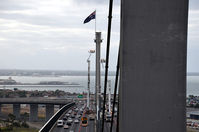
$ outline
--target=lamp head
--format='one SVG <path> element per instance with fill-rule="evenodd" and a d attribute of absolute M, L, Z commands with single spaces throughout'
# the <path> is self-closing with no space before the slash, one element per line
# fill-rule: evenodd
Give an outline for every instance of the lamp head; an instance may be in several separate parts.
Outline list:
<path fill-rule="evenodd" d="M 95 50 L 90 50 L 87 52 L 91 53 L 95 53 Z"/>

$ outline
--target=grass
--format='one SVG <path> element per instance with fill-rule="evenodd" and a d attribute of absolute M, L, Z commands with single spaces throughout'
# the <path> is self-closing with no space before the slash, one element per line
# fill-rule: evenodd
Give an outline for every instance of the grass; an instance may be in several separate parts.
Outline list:
<path fill-rule="evenodd" d="M 198 130 L 194 130 L 194 129 L 187 128 L 187 132 L 199 132 Z"/>
<path fill-rule="evenodd" d="M 11 131 L 9 132 L 38 132 L 38 130 L 37 129 L 29 128 L 15 128 Z"/>

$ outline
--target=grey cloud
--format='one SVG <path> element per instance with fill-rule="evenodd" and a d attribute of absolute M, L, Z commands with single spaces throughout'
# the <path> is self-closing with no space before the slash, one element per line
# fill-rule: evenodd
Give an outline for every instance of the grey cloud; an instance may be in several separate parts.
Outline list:
<path fill-rule="evenodd" d="M 0 3 L 0 11 L 3 11 L 1 10 L 6 11 L 21 10 L 32 9 L 33 7 L 29 4 L 27 3 L 29 2 L 25 2 L 22 0 L 1 0 Z"/>
<path fill-rule="evenodd" d="M 78 4 L 89 4 L 87 5 L 92 4 L 100 4 L 100 5 L 104 4 L 108 4 L 109 2 L 109 0 L 74 0 L 74 2 L 76 2 Z M 113 4 L 118 5 L 120 2 L 120 0 L 113 0 Z"/>
<path fill-rule="evenodd" d="M 71 17 L 69 16 L 68 15 L 66 19 L 63 18 L 63 16 L 58 16 L 60 15 L 55 16 L 45 15 L 27 15 L 14 13 L 12 14 L 0 13 L 0 18 L 6 19 L 9 20 L 15 20 L 21 22 L 30 24 L 35 25 L 47 26 L 58 27 L 64 27 L 68 26 L 73 27 L 75 27 L 79 26 L 77 24 L 78 20 L 76 21 L 69 19 Z M 78 17 L 73 16 L 73 19 L 78 19 Z"/>
<path fill-rule="evenodd" d="M 199 0 L 189 0 L 189 8 L 193 10 L 199 10 Z"/>

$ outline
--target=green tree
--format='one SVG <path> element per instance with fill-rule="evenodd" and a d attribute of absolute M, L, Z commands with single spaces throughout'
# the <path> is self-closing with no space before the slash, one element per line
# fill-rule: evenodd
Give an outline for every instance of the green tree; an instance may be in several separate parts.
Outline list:
<path fill-rule="evenodd" d="M 22 122 L 21 126 L 27 128 L 29 128 L 29 126 L 25 121 L 23 122 Z"/>
<path fill-rule="evenodd" d="M 8 114 L 8 117 L 9 121 L 13 122 L 16 118 L 15 115 L 11 114 Z"/>

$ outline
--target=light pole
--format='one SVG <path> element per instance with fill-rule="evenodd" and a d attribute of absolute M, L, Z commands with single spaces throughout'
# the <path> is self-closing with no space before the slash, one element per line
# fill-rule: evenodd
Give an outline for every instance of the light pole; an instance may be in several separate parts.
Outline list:
<path fill-rule="evenodd" d="M 89 56 L 87 60 L 88 66 L 88 87 L 87 100 L 87 107 L 89 111 L 90 109 L 90 58 L 92 53 L 95 53 L 95 50 L 89 50 L 88 53 L 89 51 Z"/>
<path fill-rule="evenodd" d="M 108 97 L 108 103 L 109 107 L 108 108 L 108 113 L 111 114 L 111 80 L 108 80 L 109 92 L 109 97 L 108 95 L 109 99 Z"/>
<path fill-rule="evenodd" d="M 95 80 L 96 94 L 96 110 L 97 116 L 97 120 L 98 122 L 100 118 L 99 109 L 100 111 L 99 106 L 99 98 L 101 94 L 101 76 L 100 63 L 100 59 L 101 43 L 102 41 L 101 36 L 101 32 L 96 32 L 95 36 L 96 34 L 95 44 L 96 42 L 96 76 Z"/>
<path fill-rule="evenodd" d="M 99 100 L 100 102 L 100 106 L 99 104 L 100 111 L 99 112 L 101 113 L 102 106 L 101 102 L 102 103 L 103 94 L 101 92 Z M 103 68 L 104 68 L 104 64 L 106 63 L 106 60 L 102 58 L 100 61 Z"/>
<path fill-rule="evenodd" d="M 101 44 L 102 41 L 101 36 L 101 32 L 97 32 L 95 33 L 96 39 L 94 40 L 96 44 L 96 69 L 95 74 L 96 72 L 95 85 L 95 91 L 96 91 L 95 95 L 96 107 L 95 105 L 96 109 L 96 128 L 97 132 L 100 132 L 100 128 L 101 130 L 100 125 L 101 127 L 100 122 L 100 107 L 99 109 L 100 101 L 99 101 L 101 94 L 101 75 L 100 64 L 100 60 L 101 56 L 100 58 Z"/>

